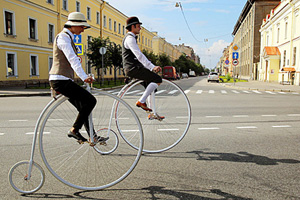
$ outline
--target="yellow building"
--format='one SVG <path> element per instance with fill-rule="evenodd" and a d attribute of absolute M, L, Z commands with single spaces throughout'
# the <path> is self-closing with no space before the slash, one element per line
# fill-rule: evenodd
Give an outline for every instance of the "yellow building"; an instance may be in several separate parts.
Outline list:
<path fill-rule="evenodd" d="M 91 27 L 82 33 L 80 37 L 75 39 L 80 49 L 79 55 L 82 61 L 82 65 L 87 73 L 95 73 L 87 59 L 86 52 L 88 44 L 92 37 L 100 37 L 104 38 L 109 37 L 110 41 L 120 45 L 122 44 L 122 40 L 126 33 L 126 20 L 128 17 L 108 3 L 101 0 L 97 0 L 81 1 L 77 0 L 73 1 L 67 0 L 34 0 L 28 1 L 10 0 L 1 1 L 0 8 L 3 13 L 0 17 L 1 24 L 0 28 L 0 32 L 5 34 L 0 34 L 0 85 L 24 85 L 25 83 L 42 82 L 48 82 L 48 72 L 52 65 L 52 55 L 53 41 L 55 37 L 63 28 L 69 13 L 76 11 L 83 13 Z M 157 44 L 155 44 L 157 33 L 156 34 L 142 27 L 138 43 L 141 49 L 152 51 L 156 54 L 166 53 L 173 61 L 179 57 L 180 53 L 176 51 L 174 46 L 163 39 L 161 43 L 158 44 L 159 48 L 156 48 Z M 105 78 L 113 78 L 115 73 L 111 70 L 105 70 Z M 122 70 L 117 70 L 117 77 L 123 76 Z"/>

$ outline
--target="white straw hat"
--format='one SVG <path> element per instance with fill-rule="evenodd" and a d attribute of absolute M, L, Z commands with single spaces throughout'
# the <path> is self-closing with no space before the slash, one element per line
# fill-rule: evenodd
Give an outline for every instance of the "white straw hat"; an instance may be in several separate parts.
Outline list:
<path fill-rule="evenodd" d="M 71 13 L 70 13 L 68 17 L 68 21 L 64 24 L 66 25 L 73 26 L 84 26 L 85 29 L 90 28 L 90 25 L 88 24 L 86 19 L 85 18 L 84 14 L 83 14 L 80 12 L 73 12 Z"/>

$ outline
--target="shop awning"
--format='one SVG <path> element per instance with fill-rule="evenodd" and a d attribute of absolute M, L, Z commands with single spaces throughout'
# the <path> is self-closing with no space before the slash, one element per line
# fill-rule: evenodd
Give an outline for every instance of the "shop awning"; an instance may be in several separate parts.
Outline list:
<path fill-rule="evenodd" d="M 264 54 L 265 56 L 276 55 L 281 55 L 280 51 L 279 51 L 278 47 L 273 47 L 268 46 L 264 47 Z"/>
<path fill-rule="evenodd" d="M 283 72 L 295 72 L 296 71 L 295 68 L 291 67 L 284 67 L 280 70 Z"/>

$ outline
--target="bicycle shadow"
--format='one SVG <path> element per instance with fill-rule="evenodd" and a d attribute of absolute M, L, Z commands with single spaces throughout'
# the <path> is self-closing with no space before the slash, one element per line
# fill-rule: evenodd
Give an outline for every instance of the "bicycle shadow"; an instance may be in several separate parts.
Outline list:
<path fill-rule="evenodd" d="M 215 152 L 195 151 L 189 151 L 191 152 L 186 152 L 188 153 L 197 155 L 197 160 L 214 161 L 220 161 L 237 162 L 250 163 L 254 163 L 258 165 L 278 165 L 279 163 L 294 164 L 299 164 L 300 162 L 299 160 L 289 159 L 276 159 L 270 158 L 266 156 L 257 155 L 242 151 L 235 153 L 223 153 Z"/>
<path fill-rule="evenodd" d="M 141 192 L 145 196 L 145 192 L 150 195 L 148 197 L 144 197 L 141 199 L 145 199 L 155 200 L 162 199 L 168 196 L 173 199 L 174 198 L 181 200 L 252 200 L 252 198 L 246 198 L 225 192 L 219 189 L 197 190 L 179 190 L 165 189 L 165 187 L 159 186 L 151 186 L 146 188 L 136 189 L 109 189 L 98 191 L 81 191 L 77 192 L 72 195 L 60 194 L 50 194 L 44 193 L 24 194 L 20 196 L 31 198 L 29 199 L 84 199 L 97 200 L 101 200 L 116 199 L 113 197 L 102 197 L 104 198 L 92 197 L 93 196 L 100 196 L 104 196 L 104 193 L 111 192 L 111 193 L 115 192 L 116 194 L 114 196 L 118 195 L 118 200 L 123 198 L 118 194 L 122 194 L 126 191 L 127 192 L 124 196 L 128 197 L 127 194 L 134 192 Z M 205 197 L 209 195 L 218 196 L 218 198 Z M 198 195 L 194 193 L 201 193 L 204 195 Z"/>

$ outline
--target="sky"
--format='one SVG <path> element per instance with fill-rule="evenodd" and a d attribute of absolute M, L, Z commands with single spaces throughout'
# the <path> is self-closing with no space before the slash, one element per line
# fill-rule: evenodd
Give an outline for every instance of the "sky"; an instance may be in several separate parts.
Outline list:
<path fill-rule="evenodd" d="M 210 69 L 215 68 L 221 56 L 223 51 L 233 40 L 232 32 L 237 21 L 247 1 L 248 0 L 182 0 L 180 1 L 172 0 L 109 0 L 107 2 L 127 16 L 137 16 L 147 30 L 152 31 L 157 31 L 159 36 L 164 37 L 166 41 L 174 45 L 183 44 L 192 47 L 197 55 L 199 55 L 201 64 Z M 180 2 L 181 7 L 175 7 L 176 2 Z"/>

